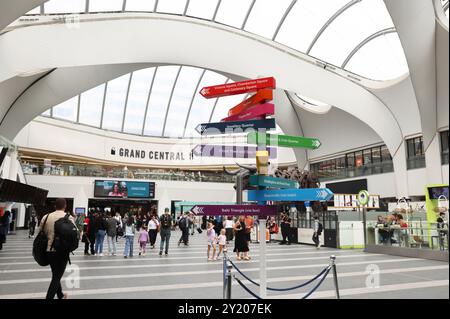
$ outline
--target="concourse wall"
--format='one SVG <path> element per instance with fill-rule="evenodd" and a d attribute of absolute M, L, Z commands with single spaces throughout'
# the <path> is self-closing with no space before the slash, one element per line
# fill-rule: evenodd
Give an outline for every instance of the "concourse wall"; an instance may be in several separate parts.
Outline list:
<path fill-rule="evenodd" d="M 151 180 L 155 183 L 155 198 L 158 202 L 158 214 L 163 214 L 165 207 L 171 207 L 171 200 L 198 201 L 235 202 L 235 192 L 232 184 L 222 183 L 192 182 Z M 28 184 L 49 190 L 48 197 L 61 197 L 74 199 L 74 207 L 81 207 L 88 208 L 88 200 L 94 197 L 94 181 L 97 179 L 106 179 L 108 178 L 85 177 L 49 176 L 37 175 L 27 175 Z M 117 180 L 128 180 L 126 179 L 114 179 Z"/>

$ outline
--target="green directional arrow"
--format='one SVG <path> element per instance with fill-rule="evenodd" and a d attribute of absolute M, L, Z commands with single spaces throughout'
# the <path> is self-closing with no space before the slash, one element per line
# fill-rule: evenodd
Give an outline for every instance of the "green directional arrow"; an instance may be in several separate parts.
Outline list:
<path fill-rule="evenodd" d="M 272 188 L 288 189 L 297 188 L 299 187 L 298 182 L 291 180 L 269 176 L 259 175 L 251 175 L 250 178 L 249 183 L 250 181 L 250 186 L 262 186 Z"/>
<path fill-rule="evenodd" d="M 303 148 L 312 149 L 316 149 L 320 147 L 321 143 L 318 139 L 284 135 L 276 135 L 264 133 L 254 132 L 250 132 L 247 136 L 247 143 L 251 144 L 264 145 L 268 145 L 284 147 Z"/>

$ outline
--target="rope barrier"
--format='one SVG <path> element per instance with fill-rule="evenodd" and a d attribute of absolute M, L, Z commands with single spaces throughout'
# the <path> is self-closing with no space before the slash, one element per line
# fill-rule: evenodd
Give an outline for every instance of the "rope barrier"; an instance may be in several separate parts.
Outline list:
<path fill-rule="evenodd" d="M 240 279 L 234 276 L 234 277 L 237 281 L 240 286 L 251 295 L 257 299 L 263 299 L 254 293 L 242 283 Z"/>
<path fill-rule="evenodd" d="M 306 282 L 296 286 L 288 288 L 274 288 L 268 287 L 265 289 L 272 291 L 286 291 L 293 290 L 304 287 L 308 285 L 313 282 L 326 272 L 328 270 L 329 272 L 329 267 L 326 267 L 317 275 L 311 279 Z M 241 275 L 247 280 L 253 284 L 259 287 L 261 285 L 260 284 L 254 281 L 246 275 L 230 260 L 228 260 L 231 264 L 237 271 L 240 275 Z"/>
<path fill-rule="evenodd" d="M 323 282 L 329 273 L 332 267 L 330 266 L 326 268 L 326 271 L 323 277 L 318 283 L 311 291 L 301 298 L 301 299 L 305 299 L 309 297 L 310 295 L 314 293 Z"/>

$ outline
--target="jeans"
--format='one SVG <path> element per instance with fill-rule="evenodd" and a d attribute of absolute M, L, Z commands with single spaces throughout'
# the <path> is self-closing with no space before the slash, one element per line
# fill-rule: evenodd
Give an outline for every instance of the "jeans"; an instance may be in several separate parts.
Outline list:
<path fill-rule="evenodd" d="M 50 285 L 47 292 L 46 299 L 54 299 L 55 295 L 57 295 L 58 299 L 62 299 L 64 297 L 61 284 L 61 279 L 64 274 L 67 264 L 69 256 L 65 255 L 58 254 L 55 252 L 48 252 L 48 256 L 52 273 L 52 277 Z"/>
<path fill-rule="evenodd" d="M 108 253 L 111 254 L 116 254 L 116 243 L 115 236 L 107 236 L 108 246 Z M 112 245 L 112 249 L 111 247 Z"/>
<path fill-rule="evenodd" d="M 98 230 L 96 235 L 95 248 L 95 253 L 98 254 L 102 254 L 103 252 L 103 244 L 106 232 L 105 230 Z"/>
<path fill-rule="evenodd" d="M 314 233 L 312 237 L 313 242 L 315 243 L 316 247 L 319 247 L 320 245 L 320 239 L 318 234 L 316 233 Z"/>
<path fill-rule="evenodd" d="M 161 239 L 160 250 L 162 252 L 164 248 L 164 242 L 165 244 L 165 252 L 167 255 L 169 248 L 169 243 L 171 235 L 171 230 L 169 229 L 164 229 L 162 228 L 160 232 Z"/>
<path fill-rule="evenodd" d="M 125 236 L 125 243 L 124 256 L 131 257 L 133 256 L 133 248 L 134 236 Z"/>

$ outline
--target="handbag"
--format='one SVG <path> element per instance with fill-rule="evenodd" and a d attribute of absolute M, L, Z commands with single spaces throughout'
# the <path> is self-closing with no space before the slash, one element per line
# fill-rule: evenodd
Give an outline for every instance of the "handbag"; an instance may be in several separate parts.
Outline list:
<path fill-rule="evenodd" d="M 44 231 L 46 223 L 50 214 L 49 214 L 45 220 L 38 235 L 36 237 L 33 243 L 33 248 L 32 253 L 35 260 L 40 266 L 45 266 L 49 265 L 48 254 L 47 255 L 48 239 L 47 235 Z"/>
<path fill-rule="evenodd" d="M 197 232 L 200 234 L 203 232 L 201 228 L 199 227 L 197 227 Z"/>

